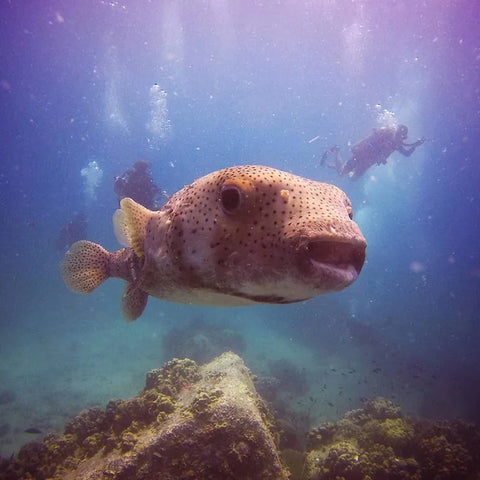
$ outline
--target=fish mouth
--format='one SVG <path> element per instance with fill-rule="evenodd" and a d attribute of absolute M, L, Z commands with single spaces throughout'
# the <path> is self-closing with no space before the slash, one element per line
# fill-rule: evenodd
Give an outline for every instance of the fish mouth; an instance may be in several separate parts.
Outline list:
<path fill-rule="evenodd" d="M 306 244 L 305 252 L 309 262 L 310 269 L 312 269 L 315 276 L 319 276 L 324 283 L 327 279 L 331 289 L 339 289 L 344 288 L 355 281 L 360 273 L 365 261 L 365 257 L 366 243 L 358 240 L 336 240 L 326 239 L 322 240 L 311 241 Z"/>

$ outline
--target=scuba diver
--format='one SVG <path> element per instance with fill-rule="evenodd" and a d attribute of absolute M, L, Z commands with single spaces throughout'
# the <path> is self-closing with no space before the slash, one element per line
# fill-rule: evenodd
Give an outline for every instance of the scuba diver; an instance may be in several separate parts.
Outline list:
<path fill-rule="evenodd" d="M 340 175 L 346 175 L 353 179 L 361 177 L 372 165 L 386 164 L 388 158 L 395 150 L 408 158 L 415 150 L 419 146 L 426 142 L 424 137 L 411 144 L 405 143 L 408 133 L 408 128 L 404 125 L 398 125 L 398 126 L 374 128 L 371 134 L 351 147 L 352 156 L 347 162 L 342 161 L 340 154 L 340 147 L 336 145 L 325 151 L 321 159 L 320 164 L 336 169 Z M 334 163 L 327 161 L 330 154 L 335 154 Z"/>
<path fill-rule="evenodd" d="M 132 167 L 120 176 L 115 177 L 113 187 L 115 193 L 119 201 L 123 198 L 129 197 L 149 209 L 153 210 L 157 208 L 157 201 L 162 194 L 160 188 L 154 183 L 151 172 L 149 163 L 141 160 L 135 163 Z"/>

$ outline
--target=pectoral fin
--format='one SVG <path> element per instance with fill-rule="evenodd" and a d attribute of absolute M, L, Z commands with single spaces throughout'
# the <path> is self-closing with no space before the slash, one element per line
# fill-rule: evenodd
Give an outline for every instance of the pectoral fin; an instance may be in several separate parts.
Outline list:
<path fill-rule="evenodd" d="M 113 222 L 114 232 L 118 242 L 125 247 L 131 247 L 131 241 L 128 230 L 128 226 L 126 222 L 126 216 L 124 211 L 118 208 L 113 215 Z"/>
<path fill-rule="evenodd" d="M 129 246 L 133 249 L 138 257 L 144 256 L 144 241 L 146 233 L 147 224 L 153 213 L 153 212 L 139 204 L 130 198 L 125 198 L 120 201 L 121 209 L 121 213 L 115 213 L 113 221 L 115 233 L 120 242 Z"/>
<path fill-rule="evenodd" d="M 148 298 L 148 294 L 142 290 L 141 290 L 132 284 L 130 282 L 126 287 L 122 296 L 122 311 L 124 316 L 127 321 L 134 321 L 141 315 L 145 308 L 147 303 Z"/>

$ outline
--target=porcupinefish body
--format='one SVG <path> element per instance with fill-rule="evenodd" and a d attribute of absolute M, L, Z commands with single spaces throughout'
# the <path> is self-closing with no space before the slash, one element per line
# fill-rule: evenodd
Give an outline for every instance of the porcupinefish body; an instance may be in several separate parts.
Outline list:
<path fill-rule="evenodd" d="M 128 198 L 121 200 L 121 209 L 114 213 L 114 227 L 117 238 L 126 248 L 110 253 L 95 243 L 83 240 L 74 244 L 67 253 L 61 267 L 63 279 L 70 289 L 79 293 L 89 293 L 110 277 L 118 277 L 128 281 L 122 299 L 123 315 L 130 320 L 138 318 L 144 310 L 149 295 L 159 298 L 182 303 L 224 306 L 234 306 L 261 303 L 288 303 L 302 301 L 320 294 L 344 289 L 357 279 L 365 260 L 366 240 L 353 220 L 351 203 L 343 191 L 332 185 L 314 181 L 264 166 L 239 166 L 216 171 L 197 180 L 174 194 L 159 211 L 151 211 Z"/>

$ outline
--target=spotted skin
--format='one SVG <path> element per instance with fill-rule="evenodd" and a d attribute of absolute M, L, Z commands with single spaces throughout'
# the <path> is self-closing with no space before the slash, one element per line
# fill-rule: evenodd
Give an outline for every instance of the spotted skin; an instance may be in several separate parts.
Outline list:
<path fill-rule="evenodd" d="M 123 214 L 116 217 L 126 222 L 115 230 L 127 232 L 131 247 L 108 255 L 89 247 L 72 247 L 63 266 L 65 284 L 75 291 L 86 293 L 104 277 L 95 270 L 88 270 L 93 258 L 97 256 L 101 266 L 107 263 L 104 275 L 124 278 L 130 285 L 124 295 L 124 311 L 128 311 L 129 295 L 135 307 L 126 316 L 132 319 L 143 310 L 148 295 L 177 302 L 212 305 L 245 305 L 255 303 L 287 303 L 304 300 L 320 294 L 343 289 L 356 279 L 364 263 L 366 242 L 357 224 L 353 221 L 351 204 L 345 193 L 333 185 L 317 182 L 264 166 L 239 166 L 217 171 L 203 177 L 174 194 L 159 212 L 151 212 L 128 198 L 121 201 Z M 94 278 L 83 272 L 82 263 Z M 81 280 L 76 283 L 71 280 L 72 275 Z M 83 281 L 89 285 L 83 289 Z"/>

